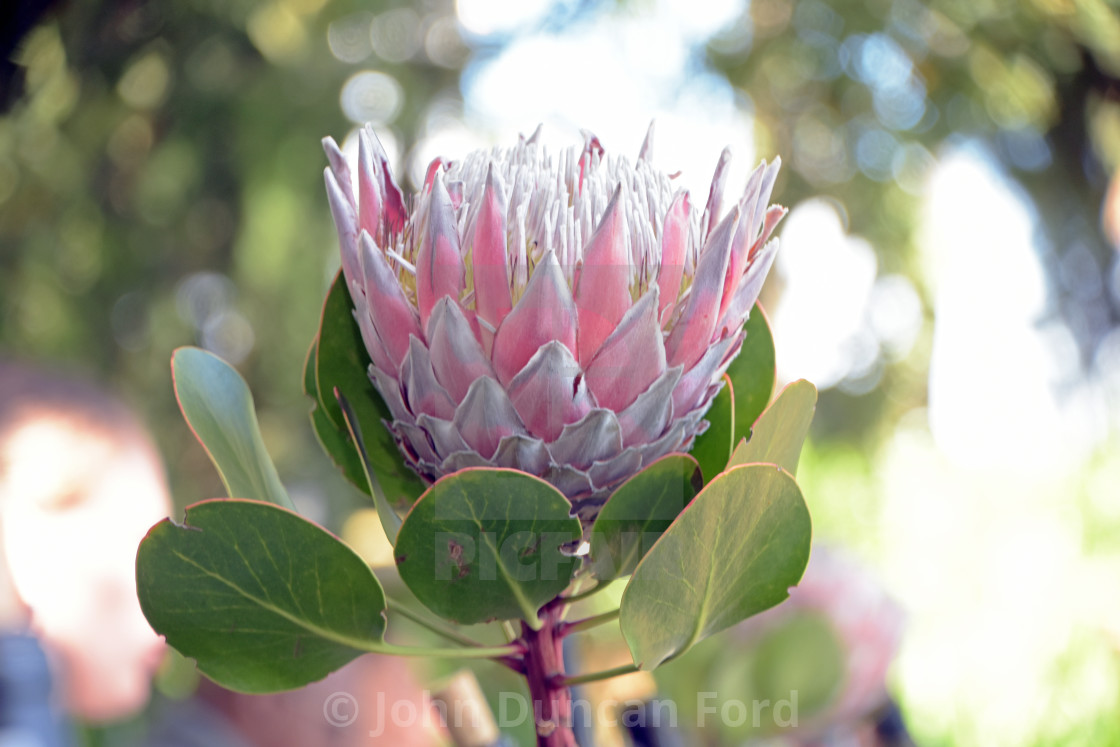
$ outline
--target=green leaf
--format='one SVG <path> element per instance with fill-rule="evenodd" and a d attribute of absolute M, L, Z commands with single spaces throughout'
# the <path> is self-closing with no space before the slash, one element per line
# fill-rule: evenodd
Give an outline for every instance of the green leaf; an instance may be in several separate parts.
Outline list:
<path fill-rule="evenodd" d="M 727 372 L 733 384 L 735 393 L 735 432 L 732 443 L 736 443 L 749 436 L 751 427 L 770 402 L 776 379 L 776 360 L 773 338 L 765 311 L 756 303 L 744 327 L 746 335 L 740 355 L 732 363 Z"/>
<path fill-rule="evenodd" d="M 150 624 L 179 652 L 195 659 L 201 671 L 222 686 L 244 692 L 264 693 L 299 687 L 324 677 L 383 640 L 385 599 L 380 585 L 362 559 L 328 532 L 290 512 L 269 504 L 235 499 L 206 501 L 188 507 L 183 525 L 165 519 L 154 526 L 142 542 L 137 555 L 137 588 L 141 607 Z"/>
<path fill-rule="evenodd" d="M 800 454 L 814 415 L 817 398 L 817 391 L 814 385 L 805 380 L 799 380 L 788 385 L 770 407 L 758 418 L 747 441 L 739 442 L 727 467 L 751 463 L 769 463 L 778 465 L 792 474 L 796 474 Z"/>
<path fill-rule="evenodd" d="M 373 471 L 357 417 L 347 399 L 336 389 L 334 393 L 346 425 L 345 435 L 335 427 L 324 410 L 319 404 L 318 383 L 314 372 L 318 354 L 318 336 L 309 349 L 304 366 L 304 392 L 315 399 L 310 415 L 313 428 L 320 443 L 348 478 L 357 484 L 368 486 L 367 493 L 373 496 L 380 521 L 390 543 L 394 543 L 401 521 L 400 517 L 389 503 Z"/>
<path fill-rule="evenodd" d="M 185 347 L 175 350 L 172 359 L 172 370 L 175 392 L 184 417 L 216 467 L 230 497 L 261 500 L 292 509 L 293 505 L 281 482 L 261 437 L 250 390 L 237 371 L 216 356 L 198 348 Z"/>
<path fill-rule="evenodd" d="M 364 438 L 370 466 L 391 505 L 409 505 L 426 489 L 423 481 L 406 466 L 391 433 L 381 421 L 392 421 L 390 412 L 369 380 L 368 371 L 370 363 L 359 328 L 353 317 L 353 307 L 341 271 L 332 284 L 324 305 L 318 338 L 315 365 L 315 392 L 318 408 L 312 412 L 312 422 L 320 442 L 350 481 L 366 493 L 370 491 L 357 450 L 350 436 L 344 416 L 334 393 L 336 387 L 350 404 Z"/>
<path fill-rule="evenodd" d="M 315 369 L 318 347 L 318 335 L 312 341 L 305 358 L 303 370 L 303 390 L 305 394 L 315 399 L 317 406 L 318 396 L 317 384 L 315 376 Z"/>
<path fill-rule="evenodd" d="M 396 539 L 402 520 L 389 503 L 373 470 L 358 421 L 352 407 L 344 396 L 335 388 L 335 394 L 346 422 L 349 435 L 360 458 L 364 477 L 370 489 L 382 527 L 390 543 L 395 545 Z"/>
<path fill-rule="evenodd" d="M 649 670 L 689 649 L 694 643 L 783 601 L 802 575 L 808 559 L 811 531 L 809 514 L 796 483 L 788 473 L 776 466 L 753 464 L 731 468 L 710 482 L 664 533 L 637 566 L 623 594 L 620 618 L 621 629 L 637 665 Z"/>
<path fill-rule="evenodd" d="M 653 463 L 621 485 L 611 496 L 601 510 L 592 527 L 590 556 L 594 575 L 604 582 L 632 573 L 638 562 L 702 487 L 700 468 L 695 459 L 685 454 L 671 454 Z"/>
<path fill-rule="evenodd" d="M 304 366 L 304 392 L 314 400 L 309 416 L 313 430 L 320 445 L 335 465 L 351 483 L 368 494 L 370 489 L 359 450 L 353 446 L 352 438 L 347 430 L 340 430 L 330 419 L 319 402 L 318 384 L 316 377 L 316 368 L 318 348 L 317 335 L 308 351 Z"/>
<path fill-rule="evenodd" d="M 734 407 L 733 402 L 733 386 L 729 385 L 725 376 L 724 386 L 714 399 L 708 412 L 705 417 L 709 423 L 708 429 L 696 439 L 691 454 L 698 462 L 705 480 L 709 481 L 725 469 L 732 452 L 734 443 L 733 432 Z"/>
<path fill-rule="evenodd" d="M 319 402 L 318 384 L 316 378 L 316 367 L 318 347 L 317 335 L 311 345 L 305 360 L 303 384 L 304 393 L 314 400 L 309 416 L 313 431 L 320 445 L 347 480 L 367 494 L 371 492 L 359 450 L 355 448 L 348 431 L 340 430 L 330 419 Z"/>
<path fill-rule="evenodd" d="M 497 619 L 522 618 L 535 627 L 541 625 L 536 611 L 566 588 L 578 559 L 562 553 L 561 546 L 581 538 L 580 522 L 569 515 L 571 505 L 557 489 L 540 479 L 511 469 L 468 468 L 439 479 L 416 503 L 406 517 L 398 535 L 395 553 L 401 578 L 418 599 L 439 616 L 465 625 Z"/>
<path fill-rule="evenodd" d="M 773 340 L 766 316 L 761 306 L 756 303 L 744 327 L 746 335 L 740 352 L 728 369 L 726 379 L 731 381 L 730 387 L 725 386 L 715 399 L 706 417 L 710 424 L 709 429 L 697 438 L 692 453 L 700 464 L 705 480 L 709 481 L 726 468 L 735 445 L 750 435 L 752 425 L 766 407 L 772 394 L 775 380 L 775 354 Z"/>

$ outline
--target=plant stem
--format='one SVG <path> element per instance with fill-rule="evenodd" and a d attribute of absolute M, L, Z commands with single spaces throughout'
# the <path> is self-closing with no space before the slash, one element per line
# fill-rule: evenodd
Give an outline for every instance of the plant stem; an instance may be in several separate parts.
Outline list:
<path fill-rule="evenodd" d="M 570 596 L 561 598 L 565 605 L 569 605 L 587 598 L 607 587 L 610 584 L 599 582 L 591 588 L 572 595 Z"/>
<path fill-rule="evenodd" d="M 563 678 L 563 684 L 566 686 L 573 686 L 602 680 L 633 673 L 639 671 L 638 667 L 632 663 L 606 670 L 568 677 Z"/>
<path fill-rule="evenodd" d="M 515 657 L 522 654 L 522 649 L 515 645 L 492 647 L 454 648 L 420 647 L 398 645 L 386 642 L 365 642 L 364 645 L 355 646 L 361 650 L 377 653 L 402 656 L 444 658 L 479 659 L 504 659 L 508 657 Z"/>
<path fill-rule="evenodd" d="M 538 747 L 577 747 L 571 726 L 572 718 L 571 692 L 564 681 L 565 677 L 561 638 L 557 633 L 565 600 L 559 598 L 543 608 L 540 614 L 542 625 L 538 630 L 533 630 L 529 625 L 522 623 L 522 641 L 525 646 L 524 659 L 526 676 L 535 723 Z"/>
<path fill-rule="evenodd" d="M 428 630 L 452 642 L 469 647 L 484 647 L 482 644 L 457 632 L 410 609 L 406 606 L 395 600 L 388 598 L 386 600 L 389 610 L 395 612 Z"/>
<path fill-rule="evenodd" d="M 557 634 L 560 637 L 590 629 L 600 625 L 609 623 L 617 619 L 620 614 L 620 609 L 615 609 L 608 612 L 571 622 L 560 624 Z"/>
<path fill-rule="evenodd" d="M 508 642 L 512 642 L 517 640 L 519 636 L 512 623 L 508 620 L 501 621 L 501 626 Z"/>

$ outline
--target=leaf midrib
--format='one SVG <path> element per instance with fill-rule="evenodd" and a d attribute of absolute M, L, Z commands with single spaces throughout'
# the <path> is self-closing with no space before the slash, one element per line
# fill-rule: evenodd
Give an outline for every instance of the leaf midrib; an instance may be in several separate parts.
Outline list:
<path fill-rule="evenodd" d="M 384 650 L 383 639 L 360 639 L 316 625 L 305 618 L 298 617 L 271 602 L 260 598 L 218 573 L 211 570 L 174 548 L 170 548 L 174 555 L 208 577 L 214 579 L 260 607 L 324 639 L 358 650 L 376 652 Z M 294 596 L 294 590 L 289 587 L 288 592 Z"/>
<path fill-rule="evenodd" d="M 526 620 L 533 629 L 537 629 L 542 625 L 535 607 L 525 595 L 519 583 L 515 582 L 506 568 L 502 558 L 489 533 L 485 532 L 481 520 L 477 515 L 472 504 L 466 502 L 470 509 L 472 519 L 478 527 L 481 536 L 494 555 L 496 566 L 500 571 L 508 587 L 512 592 L 517 603 L 525 615 Z M 539 514 L 535 512 L 533 520 L 534 527 Z"/>

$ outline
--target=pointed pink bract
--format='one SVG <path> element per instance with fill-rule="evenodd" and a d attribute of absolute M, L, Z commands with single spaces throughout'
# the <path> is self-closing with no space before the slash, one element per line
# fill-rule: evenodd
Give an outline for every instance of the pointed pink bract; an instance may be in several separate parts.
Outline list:
<path fill-rule="evenodd" d="M 492 376 L 493 372 L 488 359 L 472 331 L 469 322 L 456 302 L 449 297 L 443 297 L 436 304 L 428 326 L 428 342 L 434 371 L 437 378 L 455 401 L 461 401 L 473 381 L 482 376 Z"/>
<path fill-rule="evenodd" d="M 631 305 L 630 286 L 630 259 L 627 227 L 620 188 L 615 191 L 597 228 L 587 245 L 575 292 L 575 303 L 579 311 L 578 360 L 585 366 L 591 359 Z"/>
<path fill-rule="evenodd" d="M 380 165 L 374 158 L 375 149 L 370 139 L 375 135 L 363 128 L 359 133 L 358 183 L 359 189 L 359 223 L 361 228 L 369 232 L 374 239 L 383 241 L 384 233 L 381 229 L 382 218 L 383 192 L 378 171 Z"/>
<path fill-rule="evenodd" d="M 501 182 L 490 167 L 488 171 L 483 200 L 475 223 L 472 244 L 472 268 L 474 279 L 476 309 L 481 319 L 496 329 L 512 308 L 512 302 L 509 281 L 505 217 L 505 202 Z"/>
<path fill-rule="evenodd" d="M 333 173 L 342 192 L 348 202 L 352 204 L 355 202 L 351 184 L 351 171 L 345 156 L 334 139 L 330 137 L 324 137 L 321 142 L 328 159 L 329 169 Z"/>
<path fill-rule="evenodd" d="M 689 241 L 691 207 L 688 192 L 681 192 L 675 198 L 664 219 L 661 246 L 662 253 L 658 279 L 660 302 L 659 314 L 676 301 L 679 295 Z"/>
<path fill-rule="evenodd" d="M 486 376 L 475 380 L 455 413 L 454 423 L 465 441 L 484 459 L 491 459 L 502 438 L 525 434 L 525 429 L 502 386 L 492 378 Z"/>
<path fill-rule="evenodd" d="M 536 266 L 523 297 L 503 321 L 495 336 L 491 360 L 502 384 L 508 384 L 541 346 L 554 339 L 573 351 L 575 347 L 577 332 L 577 314 L 569 289 L 553 253 L 549 251 Z"/>
<path fill-rule="evenodd" d="M 367 232 L 363 231 L 360 239 L 362 279 L 374 326 L 379 338 L 392 359 L 395 369 L 399 367 L 409 347 L 409 336 L 423 337 L 413 309 L 402 290 L 396 273 L 390 266 L 384 255 Z"/>
<path fill-rule="evenodd" d="M 415 415 L 424 414 L 447 420 L 454 416 L 455 405 L 446 390 L 436 379 L 428 350 L 418 338 L 412 336 L 409 340 L 409 350 L 401 366 L 401 381 L 406 394 L 409 409 Z"/>
<path fill-rule="evenodd" d="M 684 365 L 687 371 L 707 350 L 716 324 L 732 239 L 738 226 L 739 212 L 736 206 L 712 233 L 699 259 L 696 273 L 685 309 L 672 330 L 666 342 L 669 366 Z"/>
<path fill-rule="evenodd" d="M 339 238 L 341 253 L 341 265 L 348 284 L 361 283 L 362 273 L 358 245 L 358 228 L 357 219 L 353 203 L 346 196 L 339 184 L 335 173 L 330 168 L 323 170 L 329 205 Z"/>
<path fill-rule="evenodd" d="M 653 142 L 655 121 L 651 121 L 639 152 L 638 160 L 650 162 L 653 156 Z"/>
<path fill-rule="evenodd" d="M 722 151 L 714 173 L 707 202 L 701 218 L 701 240 L 706 239 L 714 229 L 722 204 L 722 200 L 728 175 L 728 168 L 731 158 L 730 149 L 725 147 Z"/>
<path fill-rule="evenodd" d="M 619 412 L 628 406 L 662 374 L 666 366 L 666 357 L 658 315 L 658 291 L 655 285 L 628 312 L 586 368 L 587 385 L 600 406 Z"/>
<path fill-rule="evenodd" d="M 529 361 L 507 386 L 513 404 L 532 434 L 549 442 L 554 441 L 559 435 L 564 425 L 578 421 L 596 404 L 588 392 L 585 378 L 581 377 L 580 367 L 569 349 L 559 342 L 551 341 L 540 347 Z"/>
<path fill-rule="evenodd" d="M 449 196 L 441 178 L 437 176 L 433 189 L 428 220 L 428 228 L 417 256 L 416 276 L 417 302 L 422 325 L 425 329 L 435 303 L 446 295 L 457 301 L 464 282 L 464 270 L 454 212 Z"/>

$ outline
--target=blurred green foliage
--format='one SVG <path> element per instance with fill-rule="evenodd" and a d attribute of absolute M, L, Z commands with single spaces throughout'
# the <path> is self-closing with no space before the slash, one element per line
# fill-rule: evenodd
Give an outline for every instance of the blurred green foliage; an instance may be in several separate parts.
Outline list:
<path fill-rule="evenodd" d="M 257 398 L 264 435 L 286 481 L 305 487 L 324 478 L 339 486 L 307 426 L 307 407 L 297 380 L 338 252 L 323 194 L 321 136 L 341 139 L 353 124 L 346 117 L 377 115 L 405 154 L 423 133 L 422 118 L 433 96 L 457 96 L 458 68 L 466 59 L 446 2 L 409 7 L 347 0 L 276 0 L 272 2 L 189 0 L 182 2 L 74 2 L 40 24 L 23 40 L 15 58 L 25 76 L 23 93 L 0 118 L 0 348 L 12 355 L 53 359 L 110 381 L 146 415 L 171 466 L 177 502 L 184 503 L 222 493 L 220 484 L 179 416 L 170 385 L 169 360 L 174 346 L 200 343 L 239 366 Z M 378 109 L 380 91 L 358 90 L 341 103 L 340 90 L 360 70 L 397 95 L 394 107 Z"/>
<path fill-rule="evenodd" d="M 751 4 L 750 17 L 710 41 L 709 58 L 753 102 L 766 152 L 779 152 L 791 160 L 783 195 L 788 201 L 828 194 L 845 206 L 851 231 L 870 236 L 881 250 L 885 270 L 904 269 L 911 241 L 910 215 L 932 152 L 950 138 L 973 136 L 989 139 L 997 155 L 1018 179 L 1033 183 L 1030 174 L 1041 174 L 1052 184 L 1059 175 L 1086 189 L 1082 210 L 1089 230 L 1096 227 L 1106 179 L 1120 164 L 1120 132 L 1117 128 L 1116 84 L 1120 75 L 1120 22 L 1115 5 L 1104 0 L 1034 0 L 1025 3 L 894 0 L 852 0 L 827 4 L 818 0 L 759 0 Z M 1047 208 L 1042 192 L 1031 192 L 1040 208 Z M 1060 224 L 1051 232 L 1070 241 Z"/>
<path fill-rule="evenodd" d="M 1040 220 L 1039 253 L 1052 284 L 1051 316 L 1064 320 L 1080 345 L 1082 371 L 1089 371 L 1097 345 L 1120 323 L 1120 284 L 1109 275 L 1117 272 L 1116 250 L 1101 230 L 1101 211 L 1111 175 L 1120 167 L 1120 16 L 1110 0 L 1031 0 L 1027 2 L 920 0 L 753 0 L 745 17 L 708 42 L 708 59 L 753 105 L 762 152 L 782 154 L 787 165 L 777 191 L 788 205 L 813 197 L 829 198 L 838 207 L 852 233 L 867 237 L 877 251 L 880 275 L 903 272 L 929 294 L 916 252 L 918 212 L 926 174 L 946 145 L 979 140 L 1025 192 Z M 924 401 L 928 337 L 907 361 L 889 367 L 883 381 L 867 396 L 851 397 L 835 390 L 824 395 L 818 413 L 816 435 L 844 439 L 861 433 L 872 444 L 901 414 Z"/>

